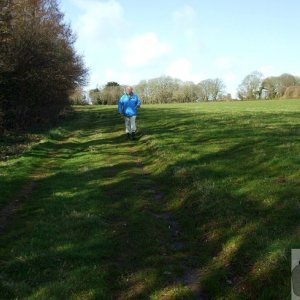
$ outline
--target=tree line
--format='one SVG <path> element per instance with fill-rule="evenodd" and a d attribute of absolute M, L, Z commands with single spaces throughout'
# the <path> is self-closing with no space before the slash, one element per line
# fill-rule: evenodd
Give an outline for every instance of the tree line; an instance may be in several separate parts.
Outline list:
<path fill-rule="evenodd" d="M 219 78 L 203 80 L 197 84 L 189 81 L 184 82 L 178 79 L 167 76 L 163 76 L 147 80 L 141 80 L 134 88 L 135 92 L 140 96 L 144 103 L 148 104 L 171 103 L 197 102 L 202 101 L 217 101 L 232 100 L 232 95 L 226 92 L 226 87 L 223 81 Z M 270 99 L 289 98 L 300 98 L 300 77 L 285 73 L 279 76 L 272 76 L 264 78 L 260 72 L 255 71 L 245 77 L 238 87 L 237 94 L 238 100 Z M 116 104 L 123 93 L 125 86 L 121 85 L 116 82 L 109 82 L 101 88 L 93 89 L 89 91 L 89 96 L 93 104 Z"/>
<path fill-rule="evenodd" d="M 300 93 L 297 93 L 299 89 L 300 83 L 300 77 L 285 73 L 279 76 L 272 76 L 264 78 L 262 73 L 255 71 L 245 77 L 241 83 L 238 88 L 238 98 L 242 100 L 263 99 L 274 99 L 295 97 L 296 98 L 300 98 Z M 292 95 L 289 91 L 295 91 L 296 93 Z"/>
<path fill-rule="evenodd" d="M 225 85 L 223 81 L 217 78 L 204 80 L 197 84 L 189 81 L 185 82 L 178 79 L 167 76 L 160 77 L 142 81 L 134 87 L 135 91 L 143 101 L 143 103 L 149 104 L 162 103 L 182 103 L 186 102 L 209 101 L 231 99 L 231 94 L 225 94 Z M 89 95 L 93 104 L 115 104 L 118 102 L 119 98 L 124 92 L 125 85 L 121 85 L 116 82 L 109 82 L 103 87 L 90 90 Z"/>
<path fill-rule="evenodd" d="M 1 0 L 0 5 L 0 130 L 27 128 L 31 126 L 38 126 L 42 123 L 53 120 L 58 117 L 63 110 L 70 105 L 69 96 L 79 87 L 85 84 L 88 72 L 84 65 L 82 57 L 77 54 L 74 48 L 75 37 L 69 25 L 64 22 L 64 17 L 56 0 Z"/>

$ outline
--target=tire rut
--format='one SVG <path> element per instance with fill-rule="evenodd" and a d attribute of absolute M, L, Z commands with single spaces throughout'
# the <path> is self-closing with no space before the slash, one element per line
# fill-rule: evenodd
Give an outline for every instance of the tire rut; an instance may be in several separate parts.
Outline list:
<path fill-rule="evenodd" d="M 202 293 L 201 288 L 199 284 L 199 270 L 191 268 L 187 263 L 188 261 L 192 261 L 194 257 L 185 252 L 181 266 L 184 270 L 183 275 L 174 279 L 174 284 L 179 285 L 186 287 L 190 289 L 193 295 L 193 299 L 198 300 L 207 300 L 208 298 Z M 184 253 L 184 251 L 189 247 L 189 242 L 184 240 L 182 236 L 182 231 L 178 222 L 172 212 L 163 212 L 159 213 L 152 213 L 153 217 L 157 219 L 164 220 L 167 225 L 170 232 L 171 238 L 169 246 L 172 254 L 180 252 Z M 139 158 L 137 150 L 136 150 L 133 145 L 129 147 L 129 151 L 134 159 L 136 165 L 138 169 L 140 169 L 143 176 L 148 176 L 152 175 L 145 171 L 145 169 L 141 159 Z M 165 196 L 152 181 L 152 185 L 146 188 L 153 190 L 153 201 L 163 201 Z M 170 272 L 166 271 L 165 274 L 170 274 Z"/>

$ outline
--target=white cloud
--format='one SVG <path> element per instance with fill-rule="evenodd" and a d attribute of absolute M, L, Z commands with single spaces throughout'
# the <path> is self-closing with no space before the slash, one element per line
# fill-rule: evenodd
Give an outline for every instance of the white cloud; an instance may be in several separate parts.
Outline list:
<path fill-rule="evenodd" d="M 193 73 L 192 66 L 191 62 L 187 59 L 185 58 L 181 58 L 177 60 L 176 60 L 171 63 L 167 69 L 167 70 L 166 74 L 174 78 L 176 78 L 180 79 L 184 81 L 192 81 L 196 83 L 197 83 L 204 79 L 205 77 L 204 75 L 198 74 Z"/>
<path fill-rule="evenodd" d="M 110 0 L 105 2 L 92 0 L 73 0 L 74 4 L 80 8 L 82 12 L 76 23 L 77 32 L 78 32 L 79 39 L 90 42 L 92 46 L 92 44 L 101 43 L 105 42 L 105 40 L 114 38 L 124 26 L 125 22 L 124 13 L 122 6 L 118 2 L 114 0 Z"/>
<path fill-rule="evenodd" d="M 128 41 L 125 47 L 125 52 L 123 60 L 124 64 L 128 67 L 141 67 L 146 65 L 155 59 L 165 54 L 169 53 L 171 48 L 167 42 L 159 41 L 155 33 L 149 32 L 132 39 L 132 40 Z"/>
<path fill-rule="evenodd" d="M 188 21 L 194 20 L 196 16 L 196 12 L 194 8 L 189 5 L 183 5 L 185 6 L 181 7 L 175 11 L 174 11 L 172 15 L 174 20 L 177 22 Z"/>
<path fill-rule="evenodd" d="M 172 12 L 172 18 L 177 38 L 177 41 L 181 41 L 180 46 L 181 48 L 185 48 L 188 52 L 193 52 L 197 51 L 202 50 L 204 46 L 204 42 L 202 39 L 202 35 L 199 30 L 200 28 L 198 20 L 198 15 L 197 10 L 193 7 L 189 5 L 183 5 L 176 10 Z"/>

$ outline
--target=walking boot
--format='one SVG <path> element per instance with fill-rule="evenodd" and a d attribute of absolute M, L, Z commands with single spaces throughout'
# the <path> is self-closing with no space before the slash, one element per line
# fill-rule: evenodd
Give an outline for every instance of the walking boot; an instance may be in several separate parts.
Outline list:
<path fill-rule="evenodd" d="M 126 140 L 130 140 L 131 138 L 130 133 L 127 133 L 126 136 Z"/>
<path fill-rule="evenodd" d="M 131 137 L 132 140 L 135 140 L 135 132 L 132 132 Z"/>

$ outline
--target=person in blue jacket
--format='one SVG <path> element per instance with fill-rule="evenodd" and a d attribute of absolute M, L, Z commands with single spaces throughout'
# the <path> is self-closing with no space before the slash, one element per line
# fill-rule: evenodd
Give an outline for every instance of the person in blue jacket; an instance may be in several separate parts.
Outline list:
<path fill-rule="evenodd" d="M 136 125 L 136 121 L 137 111 L 140 106 L 141 106 L 141 102 L 138 96 L 138 95 L 133 92 L 133 88 L 131 86 L 127 86 L 124 95 L 122 95 L 119 101 L 118 106 L 118 112 L 124 116 L 125 122 L 126 138 L 129 139 L 135 139 Z"/>

